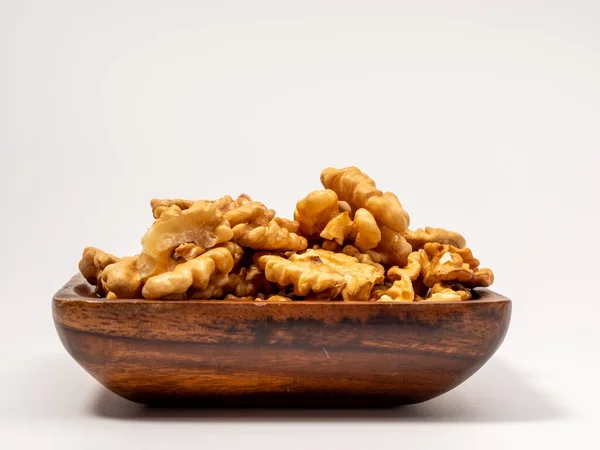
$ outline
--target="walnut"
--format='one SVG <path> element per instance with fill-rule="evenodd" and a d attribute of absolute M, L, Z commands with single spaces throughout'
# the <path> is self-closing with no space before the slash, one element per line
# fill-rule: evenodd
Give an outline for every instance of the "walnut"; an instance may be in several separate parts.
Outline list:
<path fill-rule="evenodd" d="M 109 265 L 119 261 L 119 258 L 94 247 L 86 247 L 83 252 L 81 259 L 78 266 L 81 273 L 87 281 L 89 283 L 93 285 L 100 285 L 100 278 L 103 270 Z"/>
<path fill-rule="evenodd" d="M 237 266 L 241 261 L 244 256 L 244 249 L 239 245 L 231 241 L 229 241 L 217 245 L 216 248 L 226 248 L 231 254 L 233 258 L 234 262 L 234 266 Z"/>
<path fill-rule="evenodd" d="M 431 269 L 430 274 L 434 276 L 429 279 L 429 285 L 436 279 L 440 281 L 456 281 L 468 287 L 474 287 L 478 286 L 487 287 L 493 283 L 494 279 L 491 269 L 478 269 L 479 261 L 472 254 L 469 248 L 460 249 L 447 244 L 429 243 L 424 245 L 424 251 L 431 260 Z"/>
<path fill-rule="evenodd" d="M 394 281 L 391 287 L 382 291 L 377 291 L 375 299 L 379 302 L 396 302 L 401 301 L 410 302 L 414 301 L 415 297 L 413 286 L 409 279 L 403 277 L 401 280 Z"/>
<path fill-rule="evenodd" d="M 421 273 L 421 258 L 419 252 L 411 252 L 408 257 L 406 266 L 402 268 L 395 266 L 389 269 L 387 274 L 389 279 L 393 281 L 400 280 L 403 276 L 407 276 L 411 281 L 415 281 Z"/>
<path fill-rule="evenodd" d="M 142 289 L 142 280 L 137 268 L 137 262 L 139 255 L 132 257 L 126 257 L 121 259 L 117 262 L 106 267 L 103 271 L 101 277 L 102 288 L 113 298 L 130 299 L 139 297 Z"/>
<path fill-rule="evenodd" d="M 350 213 L 346 211 L 338 214 L 331 219 L 320 234 L 322 238 L 335 241 L 342 246 L 345 240 L 351 241 L 362 252 L 376 247 L 381 239 L 381 232 L 372 214 L 364 208 L 360 208 L 355 212 L 353 220 L 350 217 Z"/>
<path fill-rule="evenodd" d="M 450 302 L 462 301 L 461 295 L 453 290 L 451 289 L 444 289 L 433 294 L 429 297 L 422 301 L 427 302 L 445 301 Z"/>
<path fill-rule="evenodd" d="M 243 246 L 259 250 L 270 250 L 293 251 L 304 250 L 307 246 L 307 239 L 289 231 L 289 229 L 279 224 L 284 222 L 286 226 L 294 227 L 295 225 L 289 221 L 285 222 L 281 219 L 277 220 L 273 219 L 273 213 L 261 203 L 251 201 L 225 213 L 225 217 L 233 228 L 233 240 Z"/>
<path fill-rule="evenodd" d="M 324 250 L 315 250 L 311 249 L 301 254 L 293 254 L 287 259 L 274 255 L 261 255 L 258 259 L 258 267 L 264 271 L 267 280 L 283 286 L 293 285 L 295 295 L 305 296 L 312 292 L 323 295 L 321 297 L 334 298 L 341 294 L 344 300 L 367 300 L 373 286 L 384 278 L 373 265 L 359 263 L 356 258 L 340 253 L 335 253 Z"/>
<path fill-rule="evenodd" d="M 256 299 L 257 301 L 268 302 L 289 302 L 294 301 L 290 298 L 285 296 L 279 295 L 273 295 L 269 297 L 264 299 Z"/>
<path fill-rule="evenodd" d="M 461 300 L 470 300 L 472 297 L 471 291 L 458 283 L 451 283 L 441 282 L 434 285 L 431 290 L 429 299 L 436 300 L 447 298 L 451 298 L 448 296 L 453 296 L 458 295 Z M 437 297 L 436 298 L 436 294 L 444 294 Z"/>
<path fill-rule="evenodd" d="M 176 261 L 181 262 L 188 261 L 197 257 L 204 253 L 206 249 L 197 245 L 193 243 L 184 243 L 176 247 L 173 252 L 173 257 Z"/>
<path fill-rule="evenodd" d="M 388 290 L 379 290 L 374 293 L 374 297 L 378 302 L 415 301 L 415 291 L 412 283 L 418 278 L 421 272 L 421 267 L 420 256 L 416 251 L 409 255 L 407 265 L 402 268 L 395 266 L 388 271 L 388 278 L 393 281 L 393 285 Z"/>
<path fill-rule="evenodd" d="M 344 201 L 338 201 L 338 210 L 339 212 L 343 212 L 347 211 L 351 213 L 352 209 L 348 203 Z"/>
<path fill-rule="evenodd" d="M 374 181 L 356 167 L 349 167 L 342 169 L 327 168 L 321 172 L 321 182 L 325 188 L 335 191 L 340 200 L 347 202 L 353 210 L 364 208 L 370 211 L 377 221 L 394 231 L 403 232 L 408 228 L 410 222 L 408 214 L 403 208 L 397 197 L 391 192 L 384 193 L 377 189 Z"/>
<path fill-rule="evenodd" d="M 392 266 L 396 265 L 400 266 L 404 266 L 407 262 L 408 255 L 412 252 L 412 247 L 403 237 L 401 233 L 395 231 L 385 226 L 381 226 L 381 240 L 378 246 L 375 248 L 366 252 L 374 261 L 379 262 L 385 265 Z"/>
<path fill-rule="evenodd" d="M 306 238 L 290 232 L 286 228 L 282 228 L 276 221 L 270 221 L 267 226 L 260 226 L 253 229 L 247 224 L 242 236 L 238 239 L 238 243 L 243 246 L 255 249 L 266 250 L 297 251 L 303 250 L 307 248 L 307 242 Z"/>
<path fill-rule="evenodd" d="M 294 213 L 294 220 L 299 223 L 299 232 L 304 236 L 309 238 L 318 236 L 332 218 L 339 213 L 338 204 L 338 198 L 335 191 L 329 190 L 319 190 L 311 192 L 304 198 L 297 203 Z"/>
<path fill-rule="evenodd" d="M 181 211 L 189 208 L 195 201 L 190 200 L 178 199 L 152 199 L 150 203 L 151 205 L 153 215 L 155 219 L 159 219 L 163 212 L 174 209 L 174 207 Z"/>
<path fill-rule="evenodd" d="M 354 257 L 361 263 L 370 265 L 376 268 L 379 273 L 383 275 L 385 274 L 385 269 L 381 264 L 374 262 L 368 254 L 361 253 L 357 248 L 351 245 L 345 245 L 341 251 L 345 254 Z"/>
<path fill-rule="evenodd" d="M 432 258 L 443 255 L 444 253 L 449 252 L 455 253 L 460 256 L 464 263 L 468 264 L 472 269 L 477 269 L 480 263 L 472 254 L 471 250 L 467 248 L 458 248 L 454 246 L 449 244 L 433 243 L 428 243 L 424 245 L 425 252 Z"/>
<path fill-rule="evenodd" d="M 333 241 L 325 240 L 322 244 L 321 246 L 317 245 L 313 248 L 317 249 L 321 248 L 321 249 L 330 251 L 335 252 L 339 252 L 343 249 L 342 248 L 337 242 Z M 353 256 L 355 255 L 350 255 Z"/>
<path fill-rule="evenodd" d="M 254 264 L 249 267 L 242 267 L 239 271 L 230 273 L 215 274 L 210 280 L 206 288 L 199 290 L 190 290 L 189 298 L 201 299 L 220 298 L 225 298 L 229 295 L 237 297 L 245 297 L 256 296 L 260 293 L 271 292 L 271 288 L 270 284 L 266 279 L 263 273 L 259 271 Z"/>
<path fill-rule="evenodd" d="M 293 221 L 285 218 L 278 217 L 274 217 L 273 220 L 282 228 L 286 228 L 289 232 L 297 234 L 299 229 L 299 224 L 297 221 Z"/>
<path fill-rule="evenodd" d="M 235 228 L 236 225 L 254 222 L 260 225 L 265 225 L 269 222 L 266 217 L 267 209 L 265 205 L 256 201 L 249 201 L 233 209 L 227 211 L 224 216 L 228 221 L 231 227 Z"/>
<path fill-rule="evenodd" d="M 423 248 L 417 252 L 419 258 L 421 269 L 421 279 L 427 288 L 430 288 L 441 281 L 437 277 L 433 272 L 433 268 L 429 256 Z"/>
<path fill-rule="evenodd" d="M 229 196 L 225 196 L 215 201 L 216 207 L 221 211 L 225 213 L 226 212 L 237 208 L 248 202 L 252 201 L 250 197 L 245 194 L 241 194 L 237 199 L 233 200 L 233 198 Z"/>
<path fill-rule="evenodd" d="M 192 204 L 188 209 L 182 210 L 172 209 L 164 211 L 147 232 L 142 239 L 142 253 L 138 261 L 138 268 L 143 279 L 153 275 L 172 270 L 176 262 L 172 259 L 173 252 L 180 244 L 192 243 L 203 249 L 213 248 L 217 244 L 232 239 L 233 233 L 229 224 L 214 202 L 204 201 L 199 201 Z"/>
<path fill-rule="evenodd" d="M 401 234 L 411 245 L 414 250 L 418 250 L 424 247 L 425 244 L 430 243 L 435 243 L 448 244 L 460 249 L 466 247 L 466 241 L 464 237 L 458 233 L 441 228 L 424 227 L 426 228 L 424 230 L 420 228 L 416 230 L 407 230 Z"/>
<path fill-rule="evenodd" d="M 339 246 L 343 245 L 345 240 L 349 234 L 353 223 L 353 221 L 348 211 L 345 211 L 336 215 L 329 220 L 320 234 L 320 237 L 331 241 L 335 241 Z"/>
<path fill-rule="evenodd" d="M 166 211 L 171 211 L 179 212 L 188 209 L 197 201 L 193 200 L 175 199 L 151 199 L 151 206 L 154 218 L 157 219 Z M 231 196 L 227 195 L 220 198 L 212 202 L 219 211 L 224 212 L 234 209 L 251 200 L 249 196 L 245 194 L 241 194 L 235 201 Z"/>
<path fill-rule="evenodd" d="M 173 295 L 184 294 L 191 288 L 198 290 L 206 289 L 212 277 L 215 273 L 225 274 L 230 272 L 234 265 L 234 259 L 230 251 L 224 247 L 212 249 L 200 256 L 177 266 L 171 271 L 162 273 L 148 278 L 143 288 L 142 293 L 144 298 L 158 299 L 167 297 Z"/>
<path fill-rule="evenodd" d="M 346 301 L 455 301 L 471 299 L 473 287 L 491 285 L 494 279 L 491 269 L 479 269 L 479 262 L 467 247 L 464 237 L 458 233 L 440 228 L 427 227 L 409 231 L 410 219 L 397 197 L 392 192 L 381 192 L 370 177 L 354 166 L 341 169 L 327 168 L 320 174 L 324 189 L 311 192 L 296 204 L 293 220 L 277 217 L 274 210 L 244 194 L 234 197 L 226 195 L 215 200 L 153 199 L 151 205 L 155 221 L 143 237 L 141 254 L 131 257 L 119 258 L 92 247 L 85 248 L 79 265 L 80 271 L 90 283 L 96 285 L 96 292 L 110 299 L 143 297 L 162 299 L 227 299 L 235 301 L 258 300 L 268 302 L 293 301 L 305 299 L 342 299 Z"/>

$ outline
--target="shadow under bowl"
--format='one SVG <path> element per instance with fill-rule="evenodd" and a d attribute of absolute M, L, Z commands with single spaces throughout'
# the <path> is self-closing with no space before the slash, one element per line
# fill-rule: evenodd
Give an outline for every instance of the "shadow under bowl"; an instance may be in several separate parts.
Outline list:
<path fill-rule="evenodd" d="M 392 406 L 422 402 L 443 394 L 466 380 L 488 360 L 502 343 L 510 322 L 511 300 L 487 289 L 476 289 L 477 299 L 459 302 L 394 303 L 306 301 L 278 303 L 207 300 L 153 300 L 137 299 L 109 300 L 95 296 L 91 286 L 77 274 L 55 294 L 52 304 L 54 320 L 59 337 L 70 355 L 88 372 L 111 391 L 129 400 L 154 405 L 207 407 L 212 406 Z"/>

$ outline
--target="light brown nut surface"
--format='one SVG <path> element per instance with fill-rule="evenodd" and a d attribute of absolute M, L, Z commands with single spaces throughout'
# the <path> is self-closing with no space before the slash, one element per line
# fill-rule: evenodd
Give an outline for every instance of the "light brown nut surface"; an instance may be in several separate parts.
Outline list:
<path fill-rule="evenodd" d="M 467 289 L 458 283 L 452 283 L 440 282 L 432 287 L 430 295 L 433 296 L 440 293 L 447 295 L 451 295 L 458 294 L 461 300 L 470 300 L 472 297 L 471 291 Z"/>
<path fill-rule="evenodd" d="M 425 227 L 425 229 L 407 230 L 401 234 L 411 245 L 414 250 L 418 250 L 424 247 L 425 244 L 430 243 L 438 243 L 451 245 L 460 249 L 466 247 L 466 241 L 463 236 L 456 232 L 440 228 Z"/>
<path fill-rule="evenodd" d="M 96 287 L 96 293 L 113 299 L 139 297 L 167 299 L 210 298 L 227 298 L 242 301 L 252 298 L 268 301 L 290 301 L 317 299 L 337 299 L 367 301 L 452 301 L 471 299 L 473 287 L 491 285 L 495 277 L 490 269 L 481 269 L 461 234 L 444 229 L 428 227 L 408 231 L 409 217 L 394 193 L 379 191 L 373 179 L 354 166 L 341 169 L 327 168 L 321 172 L 321 181 L 325 189 L 311 192 L 296 204 L 293 221 L 276 216 L 275 211 L 243 194 L 236 198 L 226 195 L 215 200 L 153 199 L 151 205 L 155 221 L 142 239 L 141 255 L 121 259 L 92 247 L 85 248 L 79 267 L 85 278 Z"/>
<path fill-rule="evenodd" d="M 193 289 L 188 292 L 188 298 L 198 299 L 225 298 L 229 295 L 237 297 L 256 297 L 263 293 L 269 293 L 273 291 L 272 287 L 265 277 L 263 273 L 258 270 L 254 264 L 249 267 L 243 267 L 235 272 L 216 274 L 212 276 L 206 288 L 202 289 Z"/>
<path fill-rule="evenodd" d="M 297 203 L 294 213 L 294 220 L 299 223 L 299 230 L 300 234 L 308 238 L 318 236 L 332 218 L 338 214 L 338 198 L 335 191 L 329 190 L 319 190 L 311 192 Z"/>
<path fill-rule="evenodd" d="M 227 248 L 221 247 L 212 249 L 200 256 L 177 266 L 174 270 L 156 275 L 148 279 L 143 287 L 142 294 L 144 298 L 155 299 L 166 298 L 173 294 L 185 294 L 189 288 L 200 290 L 206 289 L 212 276 L 217 272 L 222 273 L 229 273 L 232 269 L 234 265 L 234 260 L 230 251 Z"/>
<path fill-rule="evenodd" d="M 346 211 L 336 214 L 327 224 L 319 236 L 325 239 L 333 240 L 342 246 L 345 241 L 352 243 L 362 252 L 376 247 L 379 243 L 381 239 L 381 232 L 379 227 L 372 214 L 364 208 L 360 208 L 355 212 L 353 220 L 350 212 Z"/>
<path fill-rule="evenodd" d="M 103 271 L 101 277 L 102 286 L 105 291 L 112 294 L 115 298 L 128 299 L 139 298 L 142 288 L 142 280 L 137 268 L 137 260 L 139 255 L 131 257 L 124 257 L 117 262 L 106 267 Z"/>
<path fill-rule="evenodd" d="M 282 228 L 286 228 L 289 232 L 297 234 L 299 229 L 299 224 L 298 222 L 294 220 L 294 221 L 284 218 L 278 217 L 274 217 L 273 220 Z"/>
<path fill-rule="evenodd" d="M 408 264 L 404 267 L 395 266 L 389 269 L 388 274 L 388 278 L 393 281 L 393 285 L 388 289 L 384 291 L 380 290 L 374 293 L 374 298 L 378 301 L 383 302 L 406 301 L 414 301 L 416 296 L 414 291 L 413 282 L 418 279 L 421 272 L 421 260 L 418 252 L 413 252 L 408 257 Z"/>
<path fill-rule="evenodd" d="M 288 220 L 274 217 L 275 211 L 268 209 L 262 202 L 248 201 L 240 206 L 225 213 L 225 217 L 232 227 L 233 234 L 232 239 L 242 246 L 258 250 L 298 251 L 307 248 L 307 240 L 288 229 L 297 228 L 297 223 Z"/>
<path fill-rule="evenodd" d="M 401 233 L 393 231 L 393 230 L 385 226 L 381 226 L 381 240 L 379 244 L 376 248 L 367 251 L 373 260 L 389 266 L 397 265 L 402 267 L 406 264 L 408 256 L 412 251 L 412 248 L 408 242 L 403 238 Z"/>
<path fill-rule="evenodd" d="M 415 300 L 415 295 L 412 283 L 408 277 L 404 276 L 401 279 L 394 281 L 392 286 L 386 290 L 381 291 L 377 291 L 375 299 L 379 302 L 411 302 Z"/>
<path fill-rule="evenodd" d="M 176 247 L 173 252 L 173 257 L 177 262 L 181 262 L 188 261 L 197 257 L 204 253 L 206 249 L 197 245 L 193 243 L 184 243 Z"/>
<path fill-rule="evenodd" d="M 421 273 L 421 258 L 419 252 L 413 252 L 409 254 L 407 259 L 408 261 L 405 267 L 394 266 L 388 270 L 388 278 L 393 281 L 396 281 L 401 279 L 403 275 L 408 276 L 413 282 L 417 279 Z"/>
<path fill-rule="evenodd" d="M 156 274 L 171 270 L 173 266 L 172 253 L 180 244 L 192 243 L 204 249 L 213 248 L 216 244 L 230 240 L 234 233 L 214 202 L 204 201 L 194 202 L 187 210 L 171 211 L 165 211 L 153 224 L 142 239 L 142 253 L 138 261 L 138 269 L 143 279 Z"/>
<path fill-rule="evenodd" d="M 98 285 L 103 270 L 109 265 L 119 261 L 119 258 L 94 247 L 86 247 L 82 253 L 82 257 L 79 263 L 79 269 L 81 273 L 88 282 L 93 285 Z"/>
<path fill-rule="evenodd" d="M 356 258 L 340 253 L 335 253 L 324 250 L 314 250 L 310 249 L 301 254 L 294 254 L 287 259 L 273 255 L 263 255 L 258 258 L 259 268 L 264 270 L 267 279 L 282 286 L 294 285 L 295 295 L 306 296 L 311 292 L 325 294 L 329 299 L 341 294 L 344 300 L 367 300 L 374 284 L 382 281 L 384 277 L 371 265 L 359 263 Z"/>
<path fill-rule="evenodd" d="M 184 210 L 189 208 L 195 202 L 191 200 L 177 199 L 152 199 L 150 203 L 153 215 L 155 219 L 159 219 L 162 213 L 174 206 L 180 210 Z"/>
<path fill-rule="evenodd" d="M 444 253 L 449 252 L 459 254 L 464 263 L 468 264 L 472 269 L 476 269 L 480 264 L 479 260 L 475 258 L 469 248 L 458 248 L 454 246 L 449 244 L 432 243 L 428 243 L 424 245 L 424 249 L 431 258 L 438 256 L 440 256 Z"/>
<path fill-rule="evenodd" d="M 344 241 L 349 234 L 353 222 L 349 212 L 345 211 L 334 216 L 325 226 L 323 230 L 320 234 L 320 237 L 331 241 L 335 241 L 339 246 L 343 245 Z"/>
<path fill-rule="evenodd" d="M 335 191 L 340 200 L 347 202 L 353 210 L 365 208 L 371 212 L 377 221 L 397 232 L 403 232 L 408 228 L 410 221 L 408 214 L 403 208 L 397 197 L 392 193 L 388 192 L 384 193 L 376 188 L 375 182 L 371 178 L 356 167 L 348 167 L 341 169 L 327 168 L 321 172 L 321 182 L 325 188 Z"/>
<path fill-rule="evenodd" d="M 489 269 L 478 269 L 479 261 L 474 258 L 469 248 L 460 249 L 447 244 L 427 243 L 422 251 L 427 255 L 427 258 L 430 262 L 429 271 L 429 279 L 424 283 L 431 287 L 435 284 L 442 281 L 456 281 L 467 287 L 488 287 L 494 282 L 493 272 Z"/>
<path fill-rule="evenodd" d="M 450 301 L 448 302 L 462 301 L 461 295 L 453 290 L 451 289 L 444 289 L 431 295 L 423 301 L 427 302 Z"/>
<path fill-rule="evenodd" d="M 307 240 L 303 237 L 291 232 L 286 228 L 281 227 L 276 221 L 272 220 L 265 226 L 260 226 L 253 228 L 248 224 L 245 225 L 237 241 L 240 245 L 254 249 L 259 250 L 299 251 L 307 248 Z"/>
<path fill-rule="evenodd" d="M 347 255 L 354 257 L 361 263 L 370 265 L 376 268 L 376 269 L 380 274 L 384 275 L 385 271 L 384 267 L 380 264 L 373 261 L 369 255 L 365 253 L 361 253 L 359 249 L 351 245 L 347 245 L 343 247 L 342 252 Z"/>

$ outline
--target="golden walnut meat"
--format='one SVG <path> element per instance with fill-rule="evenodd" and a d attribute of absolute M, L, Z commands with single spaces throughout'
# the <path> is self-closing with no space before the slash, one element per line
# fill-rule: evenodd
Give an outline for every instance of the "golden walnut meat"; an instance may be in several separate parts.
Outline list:
<path fill-rule="evenodd" d="M 330 220 L 320 234 L 322 238 L 336 241 L 339 245 L 343 245 L 345 241 L 353 242 L 356 247 L 362 252 L 376 247 L 379 243 L 381 239 L 381 231 L 372 214 L 364 208 L 360 208 L 355 212 L 353 220 L 350 216 L 350 212 L 346 211 L 339 213 Z"/>
<path fill-rule="evenodd" d="M 431 274 L 440 281 L 456 281 L 467 287 L 488 287 L 493 283 L 494 279 L 491 269 L 478 269 L 479 261 L 473 257 L 470 249 L 459 249 L 448 244 L 430 243 L 425 245 L 424 250 L 431 260 Z"/>
<path fill-rule="evenodd" d="M 411 302 L 415 300 L 415 293 L 413 283 L 419 276 L 421 272 L 421 260 L 418 252 L 413 252 L 408 257 L 408 262 L 406 266 L 402 268 L 395 266 L 388 271 L 388 277 L 393 283 L 391 287 L 386 290 L 380 290 L 376 292 L 375 299 L 380 302 L 384 302 L 407 301 Z"/>
<path fill-rule="evenodd" d="M 258 250 L 299 251 L 307 248 L 307 239 L 292 232 L 288 228 L 297 228 L 295 223 L 291 221 L 274 217 L 274 212 L 261 203 L 250 201 L 233 210 L 226 212 L 225 216 L 232 228 L 233 234 L 232 239 L 242 246 Z"/>
<path fill-rule="evenodd" d="M 139 255 L 132 257 L 124 257 L 117 262 L 106 267 L 102 273 L 101 278 L 102 287 L 107 293 L 111 294 L 111 297 L 125 299 L 138 298 L 141 293 L 142 287 L 142 280 L 137 268 L 137 262 Z"/>
<path fill-rule="evenodd" d="M 340 294 L 345 301 L 354 300 L 368 300 L 372 287 L 384 278 L 373 265 L 359 263 L 356 258 L 340 253 L 335 253 L 324 250 L 315 250 L 311 249 L 301 254 L 293 254 L 288 259 L 273 255 L 263 255 L 258 258 L 258 267 L 265 272 L 266 279 L 282 286 L 294 285 L 294 294 L 301 296 L 305 296 L 312 292 L 320 294 L 322 298 L 334 298 Z"/>
<path fill-rule="evenodd" d="M 346 255 L 354 257 L 361 263 L 371 265 L 375 267 L 378 272 L 383 275 L 385 274 L 385 269 L 381 264 L 374 262 L 368 254 L 362 253 L 355 247 L 351 245 L 345 245 L 341 251 Z M 326 248 L 323 249 L 327 250 Z"/>
<path fill-rule="evenodd" d="M 174 251 L 180 244 L 191 243 L 203 249 L 209 249 L 220 243 L 232 239 L 233 233 L 227 221 L 214 202 L 204 201 L 197 201 L 185 210 L 165 210 L 142 238 L 142 253 L 138 261 L 138 269 L 143 279 L 173 269 L 175 263 L 172 257 Z"/>
<path fill-rule="evenodd" d="M 78 268 L 88 282 L 96 286 L 96 293 L 109 299 L 130 298 L 175 299 L 217 299 L 273 302 L 301 300 L 307 298 L 389 302 L 438 301 L 460 301 L 472 299 L 474 287 L 491 285 L 494 279 L 491 269 L 481 268 L 462 235 L 446 229 L 427 227 L 409 231 L 409 216 L 394 193 L 378 190 L 375 181 L 355 166 L 341 169 L 327 168 L 320 175 L 324 189 L 311 192 L 296 204 L 293 220 L 277 217 L 274 210 L 242 193 L 236 198 L 226 195 L 215 200 L 153 199 L 150 204 L 155 221 L 142 238 L 142 250 L 138 256 L 119 258 L 93 247 L 85 248 Z"/>
<path fill-rule="evenodd" d="M 450 301 L 469 300 L 472 298 L 471 292 L 463 286 L 458 283 L 452 283 L 452 284 L 441 282 L 432 287 L 429 299 L 436 301 Z M 455 297 L 458 296 L 458 300 Z"/>
<path fill-rule="evenodd" d="M 377 221 L 394 231 L 401 232 L 407 230 L 410 222 L 409 215 L 403 208 L 397 197 L 391 192 L 384 193 L 376 188 L 375 182 L 367 175 L 362 172 L 356 167 L 349 167 L 342 169 L 327 168 L 321 172 L 321 182 L 325 188 L 333 190 L 341 200 L 347 202 L 353 210 L 364 208 L 371 212 Z"/>
<path fill-rule="evenodd" d="M 401 234 L 407 241 L 412 246 L 413 250 L 418 250 L 424 247 L 425 244 L 430 243 L 435 243 L 448 244 L 460 249 L 465 248 L 466 246 L 466 241 L 464 237 L 458 233 L 441 228 L 424 227 L 426 229 L 407 230 Z"/>
<path fill-rule="evenodd" d="M 213 274 L 218 273 L 225 274 L 230 272 L 234 265 L 234 257 L 227 248 L 221 247 L 210 250 L 198 257 L 177 266 L 174 270 L 151 277 L 147 280 L 142 291 L 143 298 L 155 299 L 159 299 L 178 294 L 184 294 L 191 288 L 198 290 L 206 289 Z"/>
<path fill-rule="evenodd" d="M 404 238 L 401 233 L 395 231 L 385 226 L 381 226 L 381 240 L 379 244 L 376 248 L 367 251 L 373 260 L 388 266 L 392 266 L 396 265 L 403 266 L 406 264 L 408 256 L 412 251 L 412 247 Z"/>
<path fill-rule="evenodd" d="M 94 247 L 86 247 L 83 252 L 82 257 L 79 263 L 79 270 L 89 284 L 98 285 L 99 283 L 102 272 L 106 267 L 120 260 L 119 258 Z"/>
<path fill-rule="evenodd" d="M 235 272 L 216 274 L 211 278 L 206 288 L 199 290 L 192 290 L 187 298 L 201 299 L 220 298 L 225 298 L 228 294 L 239 298 L 252 296 L 255 297 L 262 293 L 270 293 L 273 289 L 262 273 L 254 264 L 249 267 L 242 267 L 239 271 Z"/>
<path fill-rule="evenodd" d="M 338 198 L 335 191 L 329 190 L 319 190 L 311 192 L 304 198 L 297 203 L 294 213 L 294 220 L 299 223 L 299 232 L 308 238 L 318 236 L 332 218 L 339 213 L 338 204 Z"/>
<path fill-rule="evenodd" d="M 151 207 L 154 218 L 159 219 L 163 212 L 174 209 L 183 210 L 187 209 L 195 202 L 191 200 L 177 199 L 152 199 L 150 203 L 151 203 Z"/>

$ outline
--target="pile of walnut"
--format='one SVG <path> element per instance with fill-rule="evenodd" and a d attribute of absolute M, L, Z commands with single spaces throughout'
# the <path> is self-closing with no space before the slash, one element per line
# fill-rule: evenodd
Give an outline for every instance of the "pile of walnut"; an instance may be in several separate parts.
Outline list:
<path fill-rule="evenodd" d="M 293 221 L 275 216 L 275 211 L 243 194 L 236 199 L 226 196 L 215 201 L 151 200 L 155 221 L 142 240 L 142 252 L 136 256 L 119 258 L 92 247 L 84 249 L 79 269 L 88 282 L 96 286 L 96 294 L 112 298 L 252 300 L 261 301 L 286 301 L 306 299 L 394 302 L 469 300 L 472 296 L 471 288 L 492 285 L 493 275 L 490 269 L 481 269 L 460 234 L 439 228 L 409 230 L 409 217 L 394 193 L 378 191 L 373 180 L 357 168 L 329 169 L 322 171 L 321 180 L 325 189 L 312 192 L 297 203 Z"/>

